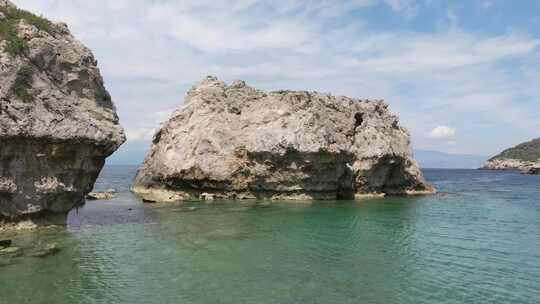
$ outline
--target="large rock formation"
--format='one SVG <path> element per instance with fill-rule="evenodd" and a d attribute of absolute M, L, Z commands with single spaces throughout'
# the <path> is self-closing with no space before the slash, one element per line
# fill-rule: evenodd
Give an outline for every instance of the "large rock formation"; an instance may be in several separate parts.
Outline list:
<path fill-rule="evenodd" d="M 525 174 L 540 174 L 540 138 L 539 138 L 518 145 L 508 149 L 488 160 L 480 169 L 487 170 L 518 170 Z"/>
<path fill-rule="evenodd" d="M 383 101 L 359 100 L 314 92 L 296 91 L 280 91 L 267 93 L 248 86 L 243 81 L 237 81 L 229 86 L 213 77 L 209 77 L 189 91 L 185 101 L 155 135 L 152 146 L 134 181 L 133 191 L 147 201 L 172 201 L 192 199 L 237 198 L 282 199 L 322 199 L 351 198 L 369 195 L 430 193 L 435 190 L 426 184 L 416 163 L 411 157 L 409 133 L 399 125 L 397 117 L 392 115 Z"/>
<path fill-rule="evenodd" d="M 61 222 L 70 209 L 83 205 L 85 195 L 90 192 L 107 156 L 112 153 L 124 142 L 125 138 L 109 94 L 104 87 L 96 62 L 90 50 L 72 37 L 65 24 L 52 22 L 17 8 L 7 0 L 0 0 L 0 222 L 11 222 L 29 219 L 33 220 L 53 217 Z"/>

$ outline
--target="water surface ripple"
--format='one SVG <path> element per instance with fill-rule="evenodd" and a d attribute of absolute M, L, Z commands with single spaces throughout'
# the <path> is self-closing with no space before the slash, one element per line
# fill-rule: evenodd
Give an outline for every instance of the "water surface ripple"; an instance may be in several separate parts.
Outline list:
<path fill-rule="evenodd" d="M 90 202 L 83 208 L 70 214 L 69 228 L 2 236 L 0 238 L 11 238 L 22 251 L 18 256 L 0 256 L 0 303 L 315 303 L 538 303 L 540 299 L 540 177 L 507 172 L 503 173 L 468 170 L 425 170 L 426 177 L 442 191 L 437 195 L 422 197 L 399 197 L 356 202 L 349 201 L 308 204 L 275 203 L 270 206 L 241 202 L 224 202 L 213 205 L 197 205 L 193 208 L 172 204 L 144 205 L 128 192 L 135 167 L 107 167 L 96 185 L 98 189 L 115 187 L 120 192 L 115 200 Z M 28 256 L 35 246 L 56 243 L 62 249 L 57 255 L 41 258 Z"/>

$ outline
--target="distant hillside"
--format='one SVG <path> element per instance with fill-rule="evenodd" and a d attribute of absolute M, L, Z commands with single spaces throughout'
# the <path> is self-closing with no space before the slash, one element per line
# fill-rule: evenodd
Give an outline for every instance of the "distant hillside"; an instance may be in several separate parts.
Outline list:
<path fill-rule="evenodd" d="M 516 146 L 512 148 L 506 150 L 490 159 L 490 160 L 507 159 L 517 159 L 517 160 L 533 162 L 540 159 L 540 138 L 538 138 L 527 142 L 523 143 Z"/>
<path fill-rule="evenodd" d="M 415 150 L 414 155 L 415 159 L 419 162 L 421 168 L 435 168 L 458 169 L 475 169 L 481 166 L 482 164 L 488 157 L 476 155 L 454 154 L 446 153 L 437 151 L 419 150 Z"/>

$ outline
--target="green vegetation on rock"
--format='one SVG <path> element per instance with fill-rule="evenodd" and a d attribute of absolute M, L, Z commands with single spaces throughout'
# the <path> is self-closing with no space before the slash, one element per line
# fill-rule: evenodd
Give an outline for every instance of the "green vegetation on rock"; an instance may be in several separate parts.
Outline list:
<path fill-rule="evenodd" d="M 24 54 L 28 48 L 25 41 L 17 35 L 17 25 L 23 19 L 26 23 L 30 24 L 43 31 L 50 32 L 51 22 L 45 18 L 33 14 L 27 11 L 19 9 L 15 7 L 8 6 L 0 7 L 0 12 L 5 16 L 0 22 L 0 41 L 7 41 L 7 45 L 5 49 L 8 53 L 15 56 Z"/>
<path fill-rule="evenodd" d="M 98 87 L 95 92 L 95 97 L 98 102 L 111 102 L 111 98 L 110 94 L 106 91 L 106 89 L 102 87 Z"/>
<path fill-rule="evenodd" d="M 491 160 L 502 159 L 515 159 L 525 161 L 536 161 L 540 159 L 540 138 L 531 141 L 520 144 L 512 148 L 508 149 L 504 151 L 500 154 L 492 158 Z"/>

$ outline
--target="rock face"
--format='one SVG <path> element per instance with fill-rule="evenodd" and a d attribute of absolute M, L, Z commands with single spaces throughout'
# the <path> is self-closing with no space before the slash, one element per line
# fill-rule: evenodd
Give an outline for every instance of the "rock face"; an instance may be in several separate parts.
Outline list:
<path fill-rule="evenodd" d="M 111 154 L 126 140 L 109 94 L 104 87 L 96 62 L 90 50 L 72 37 L 65 24 L 52 22 L 18 9 L 7 0 L 0 0 L 0 205 L 0 220 L 9 222 L 47 217 L 62 221 L 69 210 L 84 204 L 84 196 L 90 192 L 107 156 Z"/>
<path fill-rule="evenodd" d="M 539 138 L 518 145 L 506 150 L 490 159 L 479 169 L 486 170 L 518 170 L 525 174 L 539 174 L 534 172 L 540 171 L 540 138 Z"/>
<path fill-rule="evenodd" d="M 425 182 L 416 163 L 411 157 L 409 133 L 399 125 L 397 117 L 392 115 L 383 101 L 359 100 L 314 92 L 296 91 L 280 91 L 267 93 L 248 86 L 243 81 L 237 81 L 229 86 L 214 77 L 208 77 L 188 92 L 185 101 L 155 135 L 152 146 L 134 181 L 133 191 L 147 201 L 171 201 L 195 199 L 247 199 L 251 198 L 288 200 L 352 198 L 368 195 L 430 193 L 435 190 Z"/>

